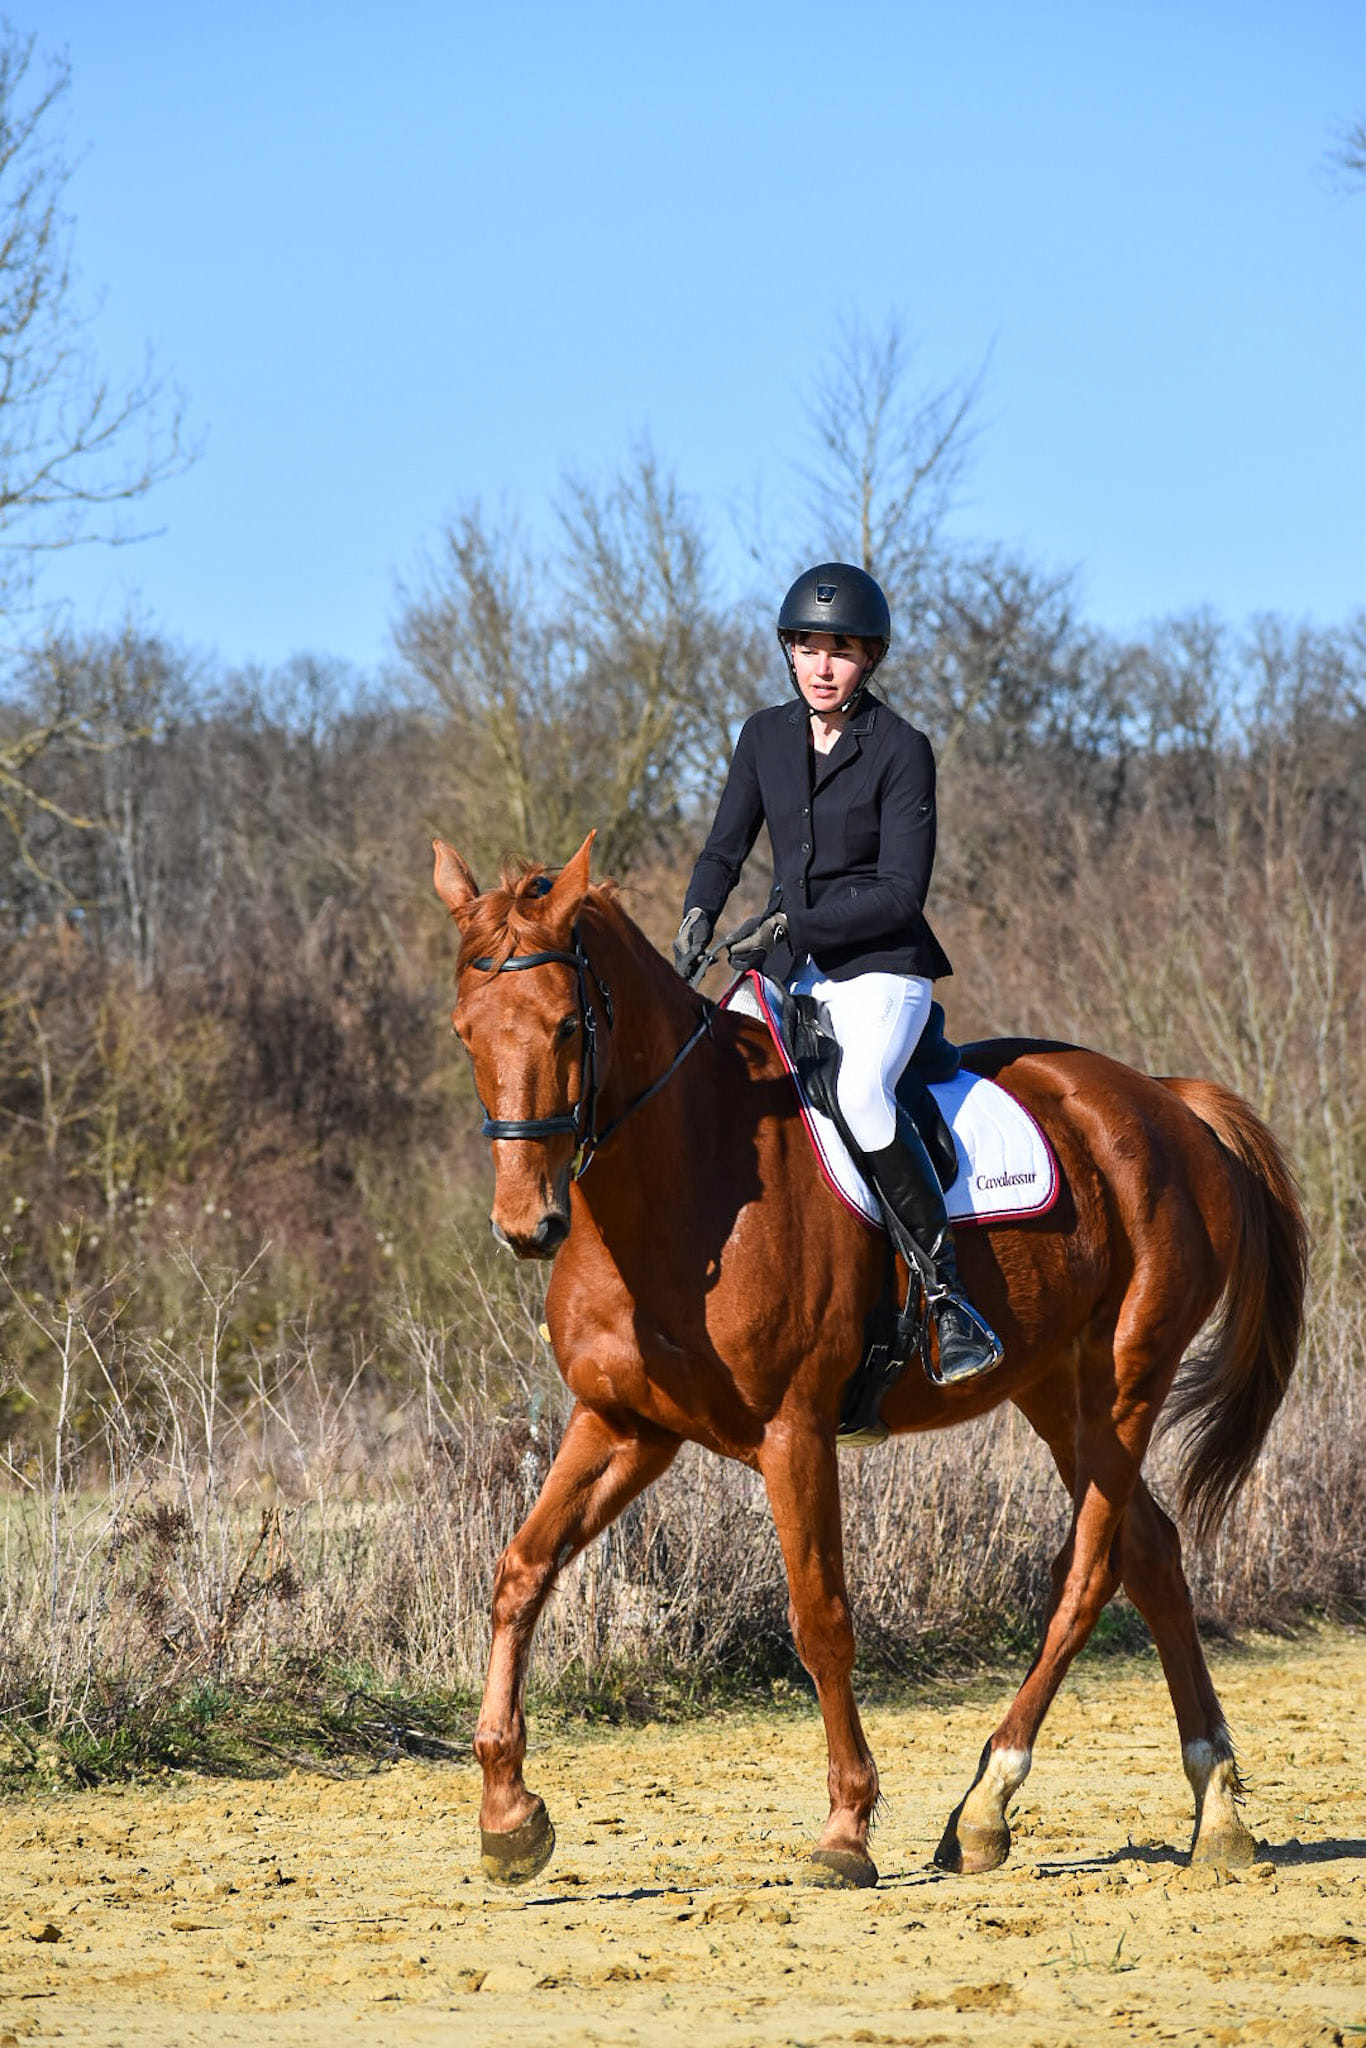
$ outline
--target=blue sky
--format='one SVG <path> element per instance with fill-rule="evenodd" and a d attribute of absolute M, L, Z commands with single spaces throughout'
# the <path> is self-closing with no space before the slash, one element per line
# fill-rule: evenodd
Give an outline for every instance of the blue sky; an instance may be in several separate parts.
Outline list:
<path fill-rule="evenodd" d="M 606 480 L 644 434 L 694 498 L 715 539 L 715 575 L 727 592 L 748 587 L 742 536 L 754 505 L 774 530 L 795 530 L 807 395 L 847 319 L 902 320 L 927 386 L 985 371 L 977 451 L 954 530 L 1076 573 L 1083 609 L 1116 630 L 1206 602 L 1235 621 L 1264 608 L 1336 622 L 1366 599 L 1366 194 L 1336 191 L 1324 163 L 1348 123 L 1366 112 L 1366 22 L 1357 0 L 1284 4 L 886 4 L 502 5 L 241 4 L 230 10 L 103 0 L 18 0 L 10 20 L 69 55 L 75 77 L 66 113 L 81 289 L 101 299 L 94 335 L 110 368 L 135 369 L 146 343 L 184 391 L 203 459 L 153 504 L 165 534 L 134 549 L 57 557 L 43 586 L 81 624 L 115 625 L 126 611 L 205 653 L 272 664 L 305 649 L 369 665 L 385 658 L 397 579 L 414 577 L 445 516 L 476 497 L 550 539 L 557 482 L 566 470 Z"/>

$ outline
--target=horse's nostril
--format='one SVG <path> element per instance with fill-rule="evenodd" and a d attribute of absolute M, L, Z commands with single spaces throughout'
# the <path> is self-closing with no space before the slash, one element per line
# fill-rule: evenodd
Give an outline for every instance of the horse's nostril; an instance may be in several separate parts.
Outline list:
<path fill-rule="evenodd" d="M 568 1223 L 559 1213 L 551 1211 L 543 1216 L 534 1235 L 534 1242 L 538 1250 L 548 1252 L 558 1248 L 568 1234 Z"/>
<path fill-rule="evenodd" d="M 511 1230 L 491 1218 L 491 1230 L 496 1241 L 520 1259 L 551 1259 L 569 1234 L 569 1219 L 557 1211 L 551 1210 L 543 1213 L 533 1228 Z"/>

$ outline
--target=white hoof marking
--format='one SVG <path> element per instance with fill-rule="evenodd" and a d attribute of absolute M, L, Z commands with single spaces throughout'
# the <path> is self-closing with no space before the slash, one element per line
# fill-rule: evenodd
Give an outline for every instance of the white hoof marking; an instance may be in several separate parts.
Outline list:
<path fill-rule="evenodd" d="M 997 1749 L 991 1753 L 982 1783 L 989 1784 L 993 1790 L 999 1790 L 1003 1805 L 1013 1797 L 1028 1775 L 1032 1765 L 1032 1751 L 1027 1749 Z"/>
<path fill-rule="evenodd" d="M 989 1752 L 980 1777 L 967 1795 L 960 1818 L 961 1825 L 989 1829 L 1003 1823 L 1007 1806 L 1028 1775 L 1032 1762 L 1032 1752 L 1027 1749 L 998 1748 Z"/>
<path fill-rule="evenodd" d="M 1215 1730 L 1214 1740 L 1200 1739 L 1182 1745 L 1182 1760 L 1186 1776 L 1198 1801 L 1203 1798 L 1217 1765 L 1233 1763 L 1233 1746 L 1227 1727 L 1222 1725 Z"/>

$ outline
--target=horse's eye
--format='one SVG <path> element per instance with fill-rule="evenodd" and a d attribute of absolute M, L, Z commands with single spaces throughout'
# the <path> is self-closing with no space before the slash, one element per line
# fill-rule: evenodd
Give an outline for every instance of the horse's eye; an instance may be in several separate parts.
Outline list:
<path fill-rule="evenodd" d="M 576 1012 L 565 1016 L 557 1027 L 556 1038 L 558 1043 L 566 1043 L 574 1036 L 579 1027 L 579 1017 Z"/>

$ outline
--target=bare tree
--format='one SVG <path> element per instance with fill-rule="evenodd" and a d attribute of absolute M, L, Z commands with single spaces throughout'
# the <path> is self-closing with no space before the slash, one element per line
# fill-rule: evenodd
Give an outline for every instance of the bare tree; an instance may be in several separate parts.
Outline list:
<path fill-rule="evenodd" d="M 913 386 L 914 350 L 894 318 L 879 333 L 862 323 L 847 327 L 830 367 L 816 384 L 807 413 L 816 459 L 805 471 L 823 544 L 837 557 L 857 563 L 883 583 L 901 632 L 907 632 L 920 610 L 940 542 L 943 523 L 959 492 L 973 445 L 972 411 L 980 391 L 984 369 L 966 382 L 924 392 Z"/>
<path fill-rule="evenodd" d="M 418 700 L 434 719 L 434 745 L 445 769 L 447 815 L 475 859 L 486 862 L 509 850 L 567 855 L 571 849 L 564 777 L 572 761 L 572 746 L 544 603 L 544 575 L 516 525 L 498 527 L 474 504 L 449 523 L 419 585 L 398 588 L 399 614 L 394 630 L 396 648 L 419 685 Z"/>
<path fill-rule="evenodd" d="M 73 223 L 62 207 L 71 169 L 62 156 L 58 120 L 71 77 L 65 58 L 38 59 L 35 41 L 0 23 L 0 610 L 11 610 L 30 593 L 37 559 L 47 552 L 93 541 L 119 543 L 138 537 L 124 515 L 158 483 L 181 470 L 190 458 L 183 441 L 179 411 L 149 365 L 128 385 L 112 385 L 96 365 L 88 334 L 89 317 L 75 301 L 72 266 Z"/>
<path fill-rule="evenodd" d="M 1366 187 L 1366 118 L 1359 118 L 1350 124 L 1329 156 L 1328 167 L 1335 181 L 1343 191 L 1351 192 Z"/>
<path fill-rule="evenodd" d="M 428 690 L 456 737 L 464 795 L 477 801 L 478 823 L 526 850 L 530 843 L 536 795 L 529 746 L 528 721 L 549 715 L 553 692 L 547 671 L 545 637 L 540 625 L 538 575 L 517 529 L 491 528 L 477 504 L 460 513 L 445 530 L 437 559 L 428 563 L 423 588 L 399 587 L 400 616 L 395 628 L 397 649 Z"/>
<path fill-rule="evenodd" d="M 191 459 L 182 439 L 179 410 L 150 368 L 124 387 L 111 384 L 98 369 L 89 339 L 89 316 L 78 306 L 73 286 L 71 220 L 62 207 L 71 170 L 62 156 L 59 117 L 71 77 L 65 58 L 37 58 L 35 41 L 0 20 L 0 618 L 22 610 L 31 597 L 38 563 L 50 552 L 93 541 L 117 544 L 139 537 L 130 520 L 130 508 Z M 18 644 L 0 648 L 0 654 L 22 657 L 0 720 L 0 822 L 11 830 L 21 863 L 42 886 L 55 879 L 34 854 L 33 822 L 89 828 L 93 820 L 58 794 L 44 764 L 50 752 L 104 751 L 111 743 L 105 697 L 80 694 L 95 672 L 66 660 L 67 650 L 51 639 L 34 655 Z M 35 665 L 50 668 L 53 688 L 33 691 Z"/>
<path fill-rule="evenodd" d="M 673 828 L 698 787 L 708 787 L 724 772 L 742 716 L 754 707 L 763 657 L 717 587 L 696 510 L 644 444 L 612 483 L 600 491 L 579 480 L 568 483 L 561 510 L 567 546 L 561 568 L 562 610 L 574 644 L 576 721 L 593 767 L 588 784 L 603 815 L 604 859 L 623 871 L 647 849 L 667 846 Z"/>
<path fill-rule="evenodd" d="M 444 815 L 479 860 L 511 850 L 565 858 L 589 827 L 597 828 L 601 868 L 621 876 L 649 853 L 671 850 L 684 813 L 725 769 L 739 720 L 752 707 L 763 655 L 712 584 L 703 534 L 690 504 L 647 447 L 640 450 L 607 485 L 567 480 L 560 505 L 563 546 L 551 563 L 534 563 L 515 529 L 498 532 L 473 508 L 453 521 L 421 588 L 401 591 L 396 643 L 436 714 L 435 743 L 450 764 Z"/>

